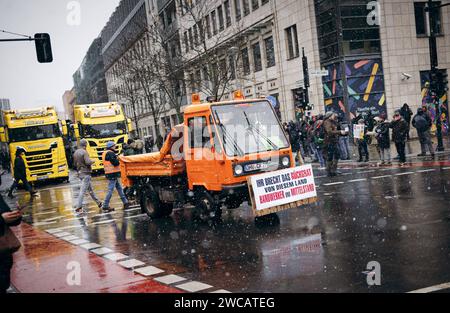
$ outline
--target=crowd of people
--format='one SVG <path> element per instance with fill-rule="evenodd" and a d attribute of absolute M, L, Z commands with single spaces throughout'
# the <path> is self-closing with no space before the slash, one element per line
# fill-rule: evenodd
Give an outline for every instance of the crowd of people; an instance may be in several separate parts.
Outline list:
<path fill-rule="evenodd" d="M 405 147 L 410 135 L 410 125 L 416 128 L 421 147 L 421 153 L 417 156 L 426 156 L 429 151 L 431 158 L 435 156 L 431 135 L 432 120 L 431 115 L 426 106 L 419 107 L 415 116 L 406 102 L 400 109 L 395 111 L 391 120 L 388 120 L 386 114 L 376 116 L 370 111 L 360 113 L 349 122 L 345 117 L 329 110 L 325 115 L 304 116 L 301 120 L 295 122 L 283 123 L 284 129 L 288 135 L 294 154 L 299 162 L 305 157 L 309 157 L 312 163 L 318 162 L 322 168 L 326 168 L 328 176 L 334 176 L 338 174 L 337 167 L 338 160 L 352 160 L 352 154 L 350 144 L 351 138 L 358 153 L 358 162 L 368 162 L 370 157 L 369 146 L 375 144 L 380 165 L 392 165 L 391 150 L 391 142 L 395 145 L 400 166 L 404 166 L 406 159 Z M 357 134 L 353 133 L 354 125 L 358 125 L 361 131 Z"/>

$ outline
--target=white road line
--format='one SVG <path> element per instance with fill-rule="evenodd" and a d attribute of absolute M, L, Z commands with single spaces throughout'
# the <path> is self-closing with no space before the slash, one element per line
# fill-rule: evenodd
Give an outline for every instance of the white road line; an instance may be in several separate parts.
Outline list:
<path fill-rule="evenodd" d="M 375 170 L 370 170 L 366 171 L 356 172 L 359 174 L 370 173 L 375 172 Z"/>
<path fill-rule="evenodd" d="M 406 172 L 402 173 L 398 173 L 394 175 L 396 176 L 398 176 L 409 175 L 414 174 L 414 172 Z"/>
<path fill-rule="evenodd" d="M 437 170 L 434 169 L 429 169 L 425 170 L 419 170 L 415 172 L 420 173 L 433 172 Z"/>
<path fill-rule="evenodd" d="M 350 183 L 353 182 L 357 182 L 366 181 L 367 179 L 368 178 L 364 178 L 360 179 L 356 179 L 347 181 Z"/>
<path fill-rule="evenodd" d="M 48 222 L 38 222 L 31 225 L 34 226 L 36 227 L 39 226 L 43 226 L 57 223 L 57 221 L 52 221 Z"/>
<path fill-rule="evenodd" d="M 110 223 L 115 221 L 118 219 L 112 219 L 108 220 L 102 221 L 91 223 L 91 225 L 98 225 Z"/>
<path fill-rule="evenodd" d="M 213 286 L 203 283 L 196 281 L 192 281 L 192 282 L 183 283 L 183 284 L 177 285 L 174 287 L 190 292 L 196 292 L 205 290 L 213 287 Z"/>
<path fill-rule="evenodd" d="M 141 217 L 147 216 L 147 214 L 141 214 L 137 215 L 125 217 L 125 219 L 131 219 Z"/>
<path fill-rule="evenodd" d="M 84 226 L 82 225 L 70 225 L 72 226 L 61 227 L 57 229 L 62 230 L 64 230 L 76 228 L 80 228 Z"/>
<path fill-rule="evenodd" d="M 371 177 L 371 179 L 376 179 L 389 178 L 393 176 L 391 175 L 383 175 L 385 176 L 381 176 Z"/>
<path fill-rule="evenodd" d="M 41 215 L 54 214 L 58 212 L 55 210 L 47 212 L 42 212 L 33 214 L 33 216 L 39 216 Z"/>
<path fill-rule="evenodd" d="M 442 170 L 449 170 L 450 168 L 450 167 L 443 167 Z"/>
<path fill-rule="evenodd" d="M 409 293 L 428 293 L 441 290 L 448 289 L 450 288 L 450 283 L 445 283 L 437 285 L 436 285 L 420 289 L 408 292 Z"/>
<path fill-rule="evenodd" d="M 124 210 L 124 212 L 132 212 L 138 210 L 142 210 L 140 209 L 142 208 L 138 207 L 136 208 L 135 208 Z"/>
<path fill-rule="evenodd" d="M 344 184 L 344 182 L 336 182 L 332 183 L 322 184 L 325 186 L 330 186 L 335 185 Z"/>

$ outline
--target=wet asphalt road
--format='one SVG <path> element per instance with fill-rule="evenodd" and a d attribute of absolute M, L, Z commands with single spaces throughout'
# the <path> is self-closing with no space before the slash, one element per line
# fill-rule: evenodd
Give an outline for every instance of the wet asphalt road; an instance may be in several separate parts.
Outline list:
<path fill-rule="evenodd" d="M 135 206 L 125 212 L 116 193 L 111 205 L 117 208 L 113 214 L 101 214 L 87 194 L 85 199 L 89 214 L 85 219 L 75 218 L 72 213 L 72 206 L 78 194 L 79 182 L 72 172 L 71 184 L 51 184 L 38 187 L 40 196 L 30 203 L 29 196 L 21 191 L 16 199 L 21 204 L 28 204 L 24 220 L 41 230 L 60 228 L 76 236 L 99 244 L 165 270 L 170 274 L 176 274 L 234 292 L 405 292 L 439 284 L 450 282 L 450 205 L 450 155 L 440 155 L 437 163 L 428 159 L 414 160 L 407 168 L 389 167 L 376 167 L 374 163 L 360 165 L 353 163 L 341 164 L 342 175 L 332 179 L 325 177 L 323 171 L 315 169 L 319 201 L 315 204 L 279 213 L 279 224 L 257 227 L 249 207 L 245 204 L 237 210 L 224 211 L 221 222 L 213 225 L 195 223 L 190 219 L 190 208 L 176 211 L 168 218 L 152 221 Z M 381 266 L 381 286 L 368 286 L 366 281 L 367 265 L 371 261 L 377 261 Z M 106 181 L 101 175 L 93 179 L 94 188 L 102 199 L 105 195 Z M 3 190 L 11 182 L 4 179 Z"/>

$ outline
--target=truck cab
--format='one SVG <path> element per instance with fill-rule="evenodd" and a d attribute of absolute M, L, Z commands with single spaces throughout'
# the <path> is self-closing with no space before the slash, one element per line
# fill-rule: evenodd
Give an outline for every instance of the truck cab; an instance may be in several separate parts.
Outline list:
<path fill-rule="evenodd" d="M 63 140 L 63 136 L 67 134 L 67 126 L 65 121 L 59 121 L 54 107 L 43 107 L 45 108 L 3 111 L 4 127 L 0 127 L 0 137 L 2 142 L 6 142 L 9 148 L 11 161 L 14 162 L 16 149 L 21 148 L 26 152 L 24 160 L 27 168 L 27 180 L 31 182 L 55 179 L 68 180 L 69 176 L 69 172 Z"/>
<path fill-rule="evenodd" d="M 106 147 L 106 144 L 109 140 L 115 142 L 118 148 L 118 153 L 121 153 L 123 145 L 127 142 L 129 134 L 132 129 L 131 124 L 131 120 L 127 119 L 124 114 L 121 105 L 112 101 L 111 103 L 87 104 L 74 106 L 74 123 L 70 125 L 72 136 L 76 138 L 77 144 L 82 138 L 88 141 L 87 151 L 91 159 L 95 161 L 91 168 L 95 171 L 103 170 L 102 154 Z"/>
<path fill-rule="evenodd" d="M 197 95 L 193 96 L 192 104 L 184 109 L 184 123 L 173 129 L 160 152 L 139 156 L 121 157 L 122 178 L 125 186 L 137 185 L 140 191 L 141 207 L 150 217 L 169 215 L 174 204 L 191 203 L 195 205 L 196 214 L 203 219 L 209 216 L 220 216 L 222 207 L 229 209 L 236 209 L 245 201 L 250 201 L 247 179 L 253 175 L 295 166 L 290 144 L 270 102 L 266 99 L 245 99 L 237 92 L 233 101 L 216 102 L 212 101 L 201 103 Z"/>

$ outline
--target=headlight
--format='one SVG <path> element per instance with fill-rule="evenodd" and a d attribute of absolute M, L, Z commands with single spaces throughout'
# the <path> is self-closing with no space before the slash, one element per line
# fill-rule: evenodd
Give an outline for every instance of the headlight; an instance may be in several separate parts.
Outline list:
<path fill-rule="evenodd" d="M 241 175 L 243 172 L 243 167 L 240 165 L 236 165 L 234 169 L 235 174 L 237 175 Z"/>
<path fill-rule="evenodd" d="M 284 157 L 283 156 L 282 161 L 283 166 L 287 166 L 285 167 L 289 166 L 290 162 L 289 158 L 288 157 Z"/>

